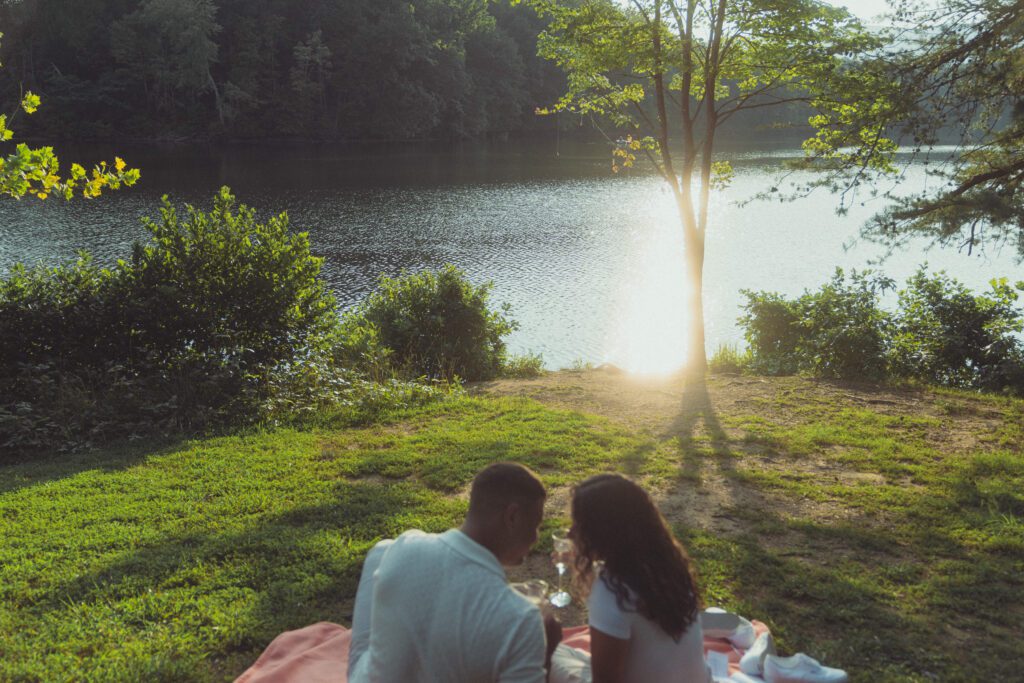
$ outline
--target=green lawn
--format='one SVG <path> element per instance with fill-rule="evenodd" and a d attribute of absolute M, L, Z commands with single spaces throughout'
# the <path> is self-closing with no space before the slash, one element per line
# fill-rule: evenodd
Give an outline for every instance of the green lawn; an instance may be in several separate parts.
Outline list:
<path fill-rule="evenodd" d="M 809 389 L 780 395 L 772 411 L 752 407 L 717 414 L 715 428 L 673 435 L 628 429 L 606 418 L 553 409 L 528 399 L 463 397 L 391 418 L 368 428 L 311 431 L 282 430 L 156 446 L 143 445 L 0 466 L 0 680 L 228 680 L 240 673 L 278 632 L 321 620 L 348 623 L 362 557 L 374 541 L 413 526 L 437 532 L 457 523 L 465 511 L 464 488 L 481 465 L 497 459 L 517 460 L 535 468 L 554 489 L 609 468 L 641 477 L 659 496 L 724 482 L 731 497 L 715 505 L 735 523 L 728 533 L 690 525 L 685 514 L 672 519 L 698 565 L 707 600 L 769 622 L 786 651 L 802 650 L 851 671 L 855 681 L 1013 680 L 1024 670 L 1019 624 L 1024 623 L 1024 402 L 943 392 L 931 395 L 928 414 L 895 416 L 857 402 L 822 401 Z M 952 450 L 938 437 L 953 425 L 976 425 L 975 446 Z M 999 420 L 970 421 L 979 412 Z"/>
<path fill-rule="evenodd" d="M 56 458 L 36 464 L 4 466 L 0 498 L 0 680 L 224 680 L 240 673 L 278 632 L 324 619 L 347 623 L 363 557 L 375 540 L 415 527 L 439 532 L 459 522 L 466 503 L 456 495 L 483 464 L 498 458 L 529 463 L 553 486 L 592 472 L 623 466 L 651 444 L 600 419 L 549 410 L 527 401 L 457 399 L 375 427 L 313 433 L 288 430 L 198 441 L 157 449 L 140 446 L 111 452 Z"/>

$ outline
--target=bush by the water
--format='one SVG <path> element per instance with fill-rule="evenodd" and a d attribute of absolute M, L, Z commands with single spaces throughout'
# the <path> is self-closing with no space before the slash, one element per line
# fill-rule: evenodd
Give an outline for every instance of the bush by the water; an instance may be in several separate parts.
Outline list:
<path fill-rule="evenodd" d="M 517 328 L 507 304 L 495 309 L 490 306 L 491 283 L 473 285 L 464 272 L 452 265 L 446 265 L 441 270 L 402 275 L 396 278 L 382 277 L 377 290 L 347 316 L 343 324 L 344 335 L 339 354 L 346 364 L 356 364 L 377 371 L 395 370 L 400 376 L 439 379 L 483 380 L 498 377 L 508 359 L 503 337 Z"/>
<path fill-rule="evenodd" d="M 708 361 L 708 369 L 714 373 L 729 374 L 740 374 L 751 365 L 751 356 L 749 350 L 741 350 L 735 345 L 724 345 L 719 346 Z"/>
<path fill-rule="evenodd" d="M 1005 278 L 991 281 L 991 291 L 976 294 L 942 272 L 930 276 L 923 267 L 899 291 L 896 311 L 882 309 L 879 298 L 885 292 L 896 288 L 893 280 L 869 271 L 846 276 L 841 269 L 819 290 L 791 299 L 769 292 L 744 291 L 747 301 L 740 321 L 749 347 L 748 367 L 755 372 L 775 375 L 802 372 L 823 377 L 858 379 L 911 379 L 947 386 L 1024 394 L 1024 346 L 1018 336 L 1024 328 L 1024 313 L 1017 304 L 1019 290 L 1024 290 L 1024 282 L 1012 287 Z"/>
<path fill-rule="evenodd" d="M 1024 318 L 1017 304 L 1019 290 L 1024 290 L 1024 282 L 1013 287 L 1005 278 L 991 281 L 989 292 L 974 294 L 959 282 L 941 273 L 931 277 L 919 270 L 899 294 L 899 312 L 891 351 L 893 375 L 921 379 L 930 383 L 954 387 L 990 390 L 1014 389 L 1018 393 L 1024 393 L 1024 347 L 1017 336 L 1024 328 Z"/>
<path fill-rule="evenodd" d="M 458 390 L 445 382 L 451 378 L 486 379 L 503 372 L 521 375 L 540 372 L 540 356 L 508 358 L 502 337 L 515 328 L 506 308 L 489 309 L 490 283 L 474 287 L 457 267 L 381 281 L 381 286 L 353 313 L 339 320 L 335 300 L 320 277 L 322 260 L 311 255 L 307 233 L 291 233 L 285 213 L 260 223 L 250 207 L 238 206 L 227 188 L 221 190 L 208 213 L 188 206 L 182 216 L 165 198 L 159 220 L 143 220 L 151 237 L 111 268 L 99 267 L 85 252 L 73 263 L 52 267 L 15 266 L 0 282 L 0 453 L 49 447 L 80 448 L 117 438 L 196 431 L 214 427 L 314 419 L 354 422 L 371 419 L 384 410 L 423 403 Z M 439 383 L 404 381 L 424 376 Z"/>
<path fill-rule="evenodd" d="M 15 266 L 0 283 L 0 448 L 8 450 L 68 443 L 82 445 L 114 437 L 184 430 L 257 419 L 270 375 L 283 363 L 293 363 L 327 353 L 338 325 L 334 300 L 319 277 L 321 260 L 311 255 L 306 233 L 290 233 L 286 214 L 261 223 L 224 188 L 208 214 L 189 206 L 183 217 L 165 198 L 159 221 L 145 220 L 151 239 L 111 268 L 100 268 L 84 253 L 73 263 L 50 268 Z"/>
<path fill-rule="evenodd" d="M 775 293 L 743 291 L 748 300 L 743 309 L 747 312 L 740 320 L 751 352 L 751 369 L 764 374 L 788 374 L 804 372 L 824 377 L 855 377 L 881 380 L 886 374 L 886 346 L 891 324 L 890 316 L 878 306 L 878 294 L 894 286 L 891 280 L 869 273 L 852 273 L 849 282 L 840 269 L 818 292 L 807 292 L 795 299 L 787 299 Z"/>

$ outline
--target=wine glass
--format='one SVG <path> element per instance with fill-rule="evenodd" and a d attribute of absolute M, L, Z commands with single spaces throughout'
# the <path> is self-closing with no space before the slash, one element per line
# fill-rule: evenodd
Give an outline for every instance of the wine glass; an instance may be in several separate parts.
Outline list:
<path fill-rule="evenodd" d="M 552 559 L 555 565 L 558 577 L 557 590 L 550 596 L 549 601 L 553 606 L 560 608 L 568 606 L 571 601 L 571 596 L 563 587 L 563 578 L 565 574 L 573 553 L 573 543 L 569 536 L 569 529 L 559 529 L 552 534 L 554 549 Z"/>
<path fill-rule="evenodd" d="M 539 579 L 535 579 L 511 584 L 510 587 L 521 594 L 534 604 L 540 606 L 548 592 L 550 587 L 546 581 Z"/>

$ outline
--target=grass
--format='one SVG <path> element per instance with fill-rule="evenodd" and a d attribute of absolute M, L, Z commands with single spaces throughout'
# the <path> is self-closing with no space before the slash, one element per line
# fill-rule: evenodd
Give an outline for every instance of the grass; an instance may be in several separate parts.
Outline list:
<path fill-rule="evenodd" d="M 741 351 L 737 345 L 724 344 L 720 344 L 708 362 L 709 369 L 713 372 L 721 374 L 739 374 L 743 372 L 749 367 L 752 356 L 748 349 Z"/>
<path fill-rule="evenodd" d="M 240 673 L 278 632 L 321 620 L 348 622 L 363 555 L 376 540 L 415 527 L 439 532 L 459 522 L 466 504 L 457 496 L 483 464 L 496 459 L 518 460 L 540 471 L 549 485 L 567 484 L 576 477 L 631 462 L 647 441 L 597 418 L 549 410 L 526 400 L 454 399 L 369 428 L 316 432 L 286 430 L 199 441 L 153 450 L 142 447 L 5 467 L 0 504 L 0 680 L 227 680 Z"/>
<path fill-rule="evenodd" d="M 464 488 L 481 465 L 501 458 L 525 462 L 556 490 L 597 471 L 618 470 L 635 475 L 660 496 L 688 493 L 729 525 L 697 524 L 693 507 L 670 519 L 696 561 L 707 601 L 768 622 L 785 652 L 802 651 L 850 671 L 854 681 L 1013 680 L 1024 667 L 1018 632 L 1024 610 L 1024 402 L 949 392 L 922 392 L 904 407 L 875 400 L 870 392 L 833 391 L 824 383 L 795 379 L 768 383 L 760 396 L 730 405 L 681 432 L 629 428 L 609 418 L 550 408 L 530 399 L 455 397 L 356 428 L 283 429 L 174 444 L 130 446 L 0 467 L 0 680 L 171 681 L 230 680 L 250 664 L 276 633 L 320 620 L 348 623 L 362 559 L 375 540 L 414 527 L 437 532 L 457 523 L 465 512 Z"/>
<path fill-rule="evenodd" d="M 743 434 L 740 443 L 767 446 L 783 463 L 770 465 L 758 458 L 741 458 L 732 476 L 773 503 L 734 512 L 747 517 L 748 529 L 731 539 L 694 537 L 698 557 L 726 553 L 733 563 L 728 570 L 742 579 L 742 594 L 726 596 L 769 620 L 784 648 L 812 650 L 828 661 L 847 662 L 858 680 L 956 681 L 1010 680 L 1018 676 L 1024 660 L 1016 634 L 1024 611 L 1024 447 L 1019 427 L 1020 402 L 961 394 L 957 410 L 949 411 L 949 399 L 934 401 L 935 415 L 887 414 L 804 395 L 785 421 L 740 414 L 724 419 Z M 947 448 L 942 432 L 959 427 L 950 417 L 972 417 L 980 412 L 999 417 L 998 439 L 991 439 L 982 424 L 974 425 L 974 443 L 961 452 Z M 788 507 L 788 514 L 771 511 Z"/>
<path fill-rule="evenodd" d="M 502 377 L 509 378 L 529 379 L 539 377 L 545 373 L 544 364 L 542 355 L 537 353 L 528 352 L 521 355 L 511 355 L 504 360 L 502 366 L 500 373 Z"/>

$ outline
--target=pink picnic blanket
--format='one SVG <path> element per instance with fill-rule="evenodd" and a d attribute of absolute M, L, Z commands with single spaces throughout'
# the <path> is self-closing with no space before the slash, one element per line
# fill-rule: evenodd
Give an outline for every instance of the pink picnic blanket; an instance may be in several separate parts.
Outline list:
<path fill-rule="evenodd" d="M 351 631 L 340 625 L 328 622 L 320 622 L 301 629 L 285 632 L 275 638 L 252 666 L 236 679 L 235 683 L 347 683 L 347 662 Z M 712 650 L 728 655 L 731 673 L 739 670 L 738 663 L 743 653 L 724 640 L 704 638 L 705 653 Z M 590 633 L 588 625 L 564 629 L 563 643 L 590 652 Z M 764 624 L 755 620 L 753 624 L 758 635 L 768 630 Z"/>
<path fill-rule="evenodd" d="M 330 622 L 319 622 L 298 630 L 285 632 L 277 636 L 249 669 L 236 679 L 235 683 L 347 683 L 347 663 L 351 633 L 350 629 Z"/>

